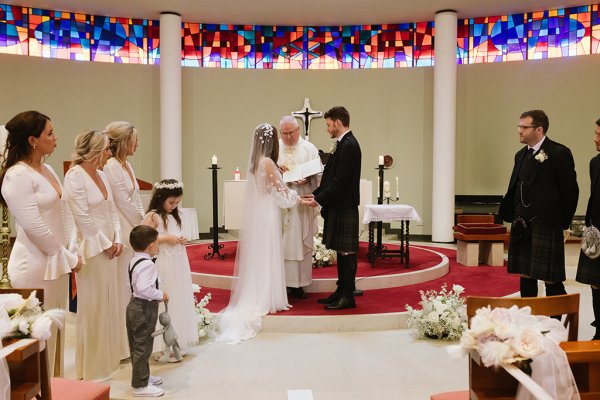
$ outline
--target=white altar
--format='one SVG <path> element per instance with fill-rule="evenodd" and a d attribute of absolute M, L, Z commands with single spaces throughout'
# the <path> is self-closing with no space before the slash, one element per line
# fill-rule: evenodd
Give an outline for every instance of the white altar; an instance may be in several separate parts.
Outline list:
<path fill-rule="evenodd" d="M 225 229 L 240 229 L 241 225 L 244 194 L 246 180 L 234 181 L 236 180 L 227 180 L 224 182 L 223 201 L 223 218 Z M 372 196 L 373 190 L 372 185 L 372 181 L 364 179 L 360 179 L 360 196 L 361 202 L 359 206 L 359 221 L 363 220 L 365 205 L 372 204 Z"/>

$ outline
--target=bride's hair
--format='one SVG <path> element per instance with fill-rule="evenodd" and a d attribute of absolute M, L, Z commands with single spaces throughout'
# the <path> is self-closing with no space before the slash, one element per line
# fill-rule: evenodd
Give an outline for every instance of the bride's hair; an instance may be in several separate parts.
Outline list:
<path fill-rule="evenodd" d="M 252 144 L 252 150 L 250 160 L 249 172 L 255 175 L 255 171 L 259 164 L 261 157 L 267 157 L 272 159 L 276 164 L 279 156 L 279 146 L 277 129 L 268 123 L 262 123 L 255 128 Z"/>
<path fill-rule="evenodd" d="M 166 229 L 168 214 L 164 208 L 164 202 L 170 197 L 178 197 L 183 195 L 183 185 L 175 179 L 163 179 L 157 184 L 155 184 L 155 189 L 151 198 L 147 212 L 156 212 L 162 219 Z M 181 226 L 181 221 L 177 206 L 171 213 L 180 228 Z"/>

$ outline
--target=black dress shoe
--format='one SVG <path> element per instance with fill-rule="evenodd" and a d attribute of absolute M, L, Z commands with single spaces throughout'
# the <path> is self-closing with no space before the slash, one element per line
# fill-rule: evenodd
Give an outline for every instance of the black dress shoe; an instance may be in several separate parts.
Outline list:
<path fill-rule="evenodd" d="M 303 299 L 305 299 L 309 296 L 307 294 L 302 287 L 298 287 L 300 288 L 291 288 L 290 292 L 289 290 L 289 295 L 294 298 Z"/>
<path fill-rule="evenodd" d="M 358 297 L 356 296 L 361 296 L 363 295 L 363 291 L 360 289 L 355 289 L 353 292 L 353 296 Z"/>
<path fill-rule="evenodd" d="M 329 304 L 338 301 L 341 297 L 341 295 L 337 294 L 334 292 L 329 296 L 325 298 L 322 298 L 318 299 L 318 303 L 321 304 Z"/>
<path fill-rule="evenodd" d="M 330 310 L 338 310 L 345 309 L 354 308 L 356 307 L 355 302 L 354 300 L 346 297 L 342 297 L 336 302 L 335 302 L 325 305 L 325 309 Z"/>

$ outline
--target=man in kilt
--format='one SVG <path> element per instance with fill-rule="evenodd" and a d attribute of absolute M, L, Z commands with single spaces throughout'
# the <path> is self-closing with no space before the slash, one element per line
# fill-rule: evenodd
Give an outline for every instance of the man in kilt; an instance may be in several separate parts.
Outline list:
<path fill-rule="evenodd" d="M 546 135 L 549 125 L 548 116 L 541 110 L 532 110 L 523 113 L 520 117 L 518 128 L 520 142 L 527 145 L 515 154 L 515 162 L 507 192 L 500 206 L 500 214 L 505 221 L 512 223 L 508 259 L 508 273 L 520 273 L 520 292 L 522 297 L 534 297 L 538 295 L 537 285 L 539 280 L 545 281 L 546 296 L 566 294 L 563 282 L 565 278 L 565 265 L 563 229 L 568 229 L 576 209 L 579 191 L 576 179 L 573 156 L 567 147 L 551 140 Z"/>
<path fill-rule="evenodd" d="M 596 329 L 595 333 L 592 340 L 600 340 L 600 257 L 591 259 L 582 250 L 580 253 L 576 278 L 578 282 L 591 285 L 594 317 L 592 324 Z M 585 219 L 585 224 L 587 227 L 594 226 L 600 228 L 600 154 L 591 159 L 589 167 L 591 182 L 590 196 L 588 202 Z M 595 135 L 595 141 L 596 150 L 600 152 L 600 119 L 596 120 Z M 593 256 L 598 256 L 594 253 Z"/>
<path fill-rule="evenodd" d="M 327 126 L 327 131 L 331 138 L 336 140 L 332 151 L 323 172 L 320 185 L 312 194 L 304 196 L 303 204 L 314 207 L 321 206 L 321 214 L 324 219 L 324 230 L 323 234 L 324 244 L 337 252 L 337 263 L 338 281 L 336 291 L 326 298 L 318 300 L 320 304 L 325 304 L 325 309 L 332 310 L 350 308 L 355 308 L 354 294 L 357 259 L 359 227 L 358 207 L 360 202 L 361 149 L 356 139 L 349 128 L 350 118 L 348 111 L 343 107 L 338 106 L 331 109 L 324 114 Z"/>

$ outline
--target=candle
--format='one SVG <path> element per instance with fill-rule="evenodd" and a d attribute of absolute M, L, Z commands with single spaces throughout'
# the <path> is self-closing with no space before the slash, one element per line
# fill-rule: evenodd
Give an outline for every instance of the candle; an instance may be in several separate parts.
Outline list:
<path fill-rule="evenodd" d="M 396 181 L 396 199 L 399 199 L 399 179 L 396 175 L 395 179 Z"/>
<path fill-rule="evenodd" d="M 383 166 L 384 164 L 384 157 L 383 155 L 379 155 L 378 162 L 379 166 Z"/>
<path fill-rule="evenodd" d="M 217 165 L 217 162 L 218 160 L 216 155 L 213 155 L 212 158 L 212 165 Z"/>
<path fill-rule="evenodd" d="M 384 196 L 385 198 L 389 198 L 391 197 L 390 190 L 390 182 L 388 181 L 384 181 L 383 186 L 383 190 Z"/>

